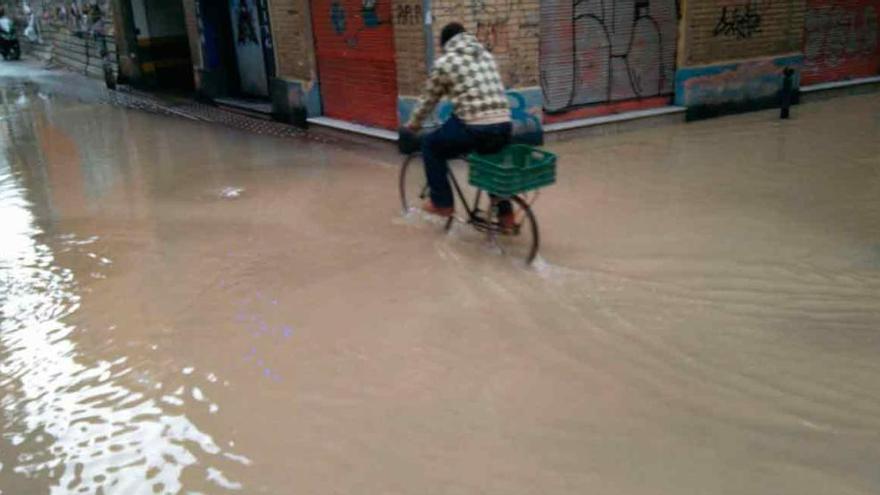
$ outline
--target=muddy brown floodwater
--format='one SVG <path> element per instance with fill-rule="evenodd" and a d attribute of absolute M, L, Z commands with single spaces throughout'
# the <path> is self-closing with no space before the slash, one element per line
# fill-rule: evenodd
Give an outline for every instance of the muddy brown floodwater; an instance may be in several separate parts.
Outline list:
<path fill-rule="evenodd" d="M 766 112 L 585 139 L 550 147 L 560 155 L 560 181 L 535 203 L 542 232 L 542 257 L 532 270 L 497 253 L 459 227 L 446 236 L 432 223 L 400 217 L 396 190 L 397 156 L 355 147 L 258 136 L 210 125 L 59 97 L 18 75 L 3 81 L 0 166 L 0 488 L 3 494 L 301 493 L 312 494 L 880 494 L 880 95 L 848 97 L 798 107 L 787 123 Z"/>

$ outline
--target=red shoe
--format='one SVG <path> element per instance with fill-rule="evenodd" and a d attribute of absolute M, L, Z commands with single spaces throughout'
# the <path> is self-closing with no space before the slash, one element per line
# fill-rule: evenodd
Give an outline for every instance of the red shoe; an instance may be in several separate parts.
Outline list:
<path fill-rule="evenodd" d="M 500 214 L 498 218 L 499 225 L 503 233 L 508 234 L 515 234 L 517 230 L 516 220 L 515 216 L 513 212 L 507 212 L 509 213 Z"/>
<path fill-rule="evenodd" d="M 435 205 L 429 198 L 422 206 L 422 210 L 428 213 L 446 218 L 453 216 L 454 212 L 454 207 L 439 207 Z"/>

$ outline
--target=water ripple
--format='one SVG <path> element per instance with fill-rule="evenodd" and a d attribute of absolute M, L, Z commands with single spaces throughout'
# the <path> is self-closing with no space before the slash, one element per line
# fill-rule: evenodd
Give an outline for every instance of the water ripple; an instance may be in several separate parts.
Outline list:
<path fill-rule="evenodd" d="M 154 399 L 155 388 L 146 381 L 131 383 L 132 368 L 125 357 L 91 362 L 74 340 L 77 328 L 65 321 L 81 304 L 74 272 L 59 266 L 51 248 L 40 242 L 41 232 L 35 225 L 28 203 L 8 165 L 0 162 L 0 246 L 0 325 L 0 405 L 3 440 L 13 448 L 4 450 L 2 468 L 23 477 L 23 484 L 37 481 L 51 485 L 51 493 L 176 493 L 184 489 L 183 470 L 201 470 L 205 488 L 213 492 L 243 489 L 242 484 L 225 476 L 221 467 L 230 463 L 246 466 L 251 463 L 245 456 L 224 450 L 176 407 L 184 401 L 173 394 Z M 97 239 L 68 236 L 61 240 L 68 246 L 88 245 Z M 207 401 L 206 393 L 195 387 L 191 393 L 196 401 Z"/>

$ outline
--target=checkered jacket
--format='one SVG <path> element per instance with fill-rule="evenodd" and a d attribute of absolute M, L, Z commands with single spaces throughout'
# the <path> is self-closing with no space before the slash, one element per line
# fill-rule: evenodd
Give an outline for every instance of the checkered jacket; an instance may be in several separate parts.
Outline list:
<path fill-rule="evenodd" d="M 433 110 L 442 97 L 446 97 L 451 101 L 455 115 L 465 122 L 496 121 L 504 121 L 510 119 L 510 110 L 505 91 L 494 57 L 470 34 L 462 33 L 449 40 L 445 47 L 445 53 L 437 59 L 424 91 L 410 119 L 410 123 L 420 125 Z"/>

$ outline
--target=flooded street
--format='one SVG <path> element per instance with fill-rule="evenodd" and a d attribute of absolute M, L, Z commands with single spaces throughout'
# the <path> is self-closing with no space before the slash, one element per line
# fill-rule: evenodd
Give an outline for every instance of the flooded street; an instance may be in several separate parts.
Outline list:
<path fill-rule="evenodd" d="M 396 182 L 400 158 L 392 152 L 303 138 L 281 139 L 64 96 L 54 81 L 2 67 L 0 78 L 0 494 L 298 493 L 311 494 L 877 494 L 880 484 L 880 94 L 846 97 L 796 107 L 789 122 L 764 112 L 549 145 L 560 156 L 559 184 L 544 190 L 534 206 L 541 229 L 541 257 L 531 269 L 496 252 L 460 225 L 447 235 L 436 224 L 401 216 Z"/>

